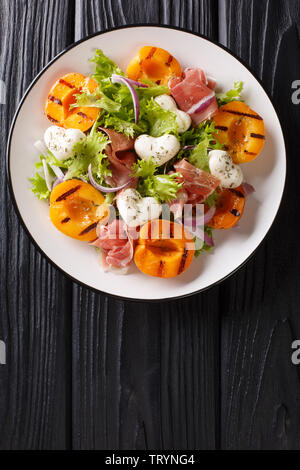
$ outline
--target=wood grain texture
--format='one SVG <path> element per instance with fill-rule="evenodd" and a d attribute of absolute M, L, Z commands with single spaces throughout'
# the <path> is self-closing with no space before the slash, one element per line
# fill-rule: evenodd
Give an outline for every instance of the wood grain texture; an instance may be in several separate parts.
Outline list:
<path fill-rule="evenodd" d="M 213 448 L 218 446 L 219 398 L 219 367 L 218 288 L 186 300 L 161 304 L 133 303 L 114 300 L 92 293 L 86 289 L 74 285 L 73 296 L 73 443 L 74 449 L 178 449 Z M 134 0 L 96 1 L 76 1 L 76 39 L 106 28 L 131 23 L 154 22 L 182 26 L 217 38 L 216 1 L 152 0 L 138 3 Z"/>
<path fill-rule="evenodd" d="M 6 105 L 0 104 L 1 145 L 0 150 L 0 247 L 1 251 L 0 300 L 0 336 L 7 344 L 7 366 L 0 365 L 0 449 L 55 449 L 72 447 L 76 449 L 208 449 L 221 447 L 227 449 L 299 449 L 300 404 L 299 369 L 291 364 L 291 342 L 300 337 L 299 304 L 300 300 L 298 216 L 300 197 L 297 178 L 300 171 L 298 128 L 300 107 L 291 103 L 291 82 L 300 79 L 299 55 L 300 51 L 300 12 L 298 0 L 146 0 L 4 0 L 0 6 L 0 79 L 6 83 Z M 251 261 L 234 276 L 215 288 L 184 300 L 159 304 L 124 302 L 93 293 L 70 282 L 41 257 L 20 226 L 7 190 L 4 163 L 5 147 L 10 123 L 18 102 L 31 80 L 54 55 L 76 39 L 113 26 L 146 22 L 175 25 L 206 34 L 225 43 L 252 67 L 272 95 L 279 112 L 286 136 L 288 156 L 287 185 L 281 210 L 268 236 Z"/>
<path fill-rule="evenodd" d="M 299 126 L 299 108 L 291 103 L 292 81 L 300 78 L 300 64 L 295 59 L 300 53 L 299 29 L 300 11 L 298 1 L 260 1 L 228 0 L 225 21 L 227 25 L 227 45 L 251 66 L 273 97 L 283 124 L 287 145 L 288 169 L 287 183 L 283 201 L 277 218 L 268 236 L 251 261 L 234 276 L 221 285 L 220 292 L 223 307 L 222 324 L 222 367 L 222 421 L 221 432 L 223 449 L 299 449 L 300 405 L 299 369 L 291 363 L 291 342 L 300 335 L 299 303 L 300 299 L 300 275 L 299 271 L 300 255 L 298 237 L 298 209 L 300 202 L 297 179 L 300 170 L 299 155 L 299 140 L 296 130 Z"/>
<path fill-rule="evenodd" d="M 7 349 L 7 364 L 0 367 L 0 449 L 13 449 L 66 448 L 70 443 L 70 401 L 67 401 L 67 394 L 71 390 L 67 363 L 70 359 L 70 343 L 69 328 L 71 309 L 71 294 L 70 283 L 41 257 L 37 251 L 29 241 L 17 218 L 6 186 L 5 163 L 5 151 L 10 123 L 19 101 L 30 82 L 47 62 L 57 53 L 73 40 L 73 31 L 69 24 L 68 16 L 72 10 L 72 2 L 65 0 L 35 2 L 34 7 L 31 1 L 14 0 L 1 2 L 0 11 L 0 79 L 6 83 L 6 105 L 0 105 L 1 144 L 0 149 L 0 245 L 1 249 L 0 300 L 0 338 L 5 340 Z"/>

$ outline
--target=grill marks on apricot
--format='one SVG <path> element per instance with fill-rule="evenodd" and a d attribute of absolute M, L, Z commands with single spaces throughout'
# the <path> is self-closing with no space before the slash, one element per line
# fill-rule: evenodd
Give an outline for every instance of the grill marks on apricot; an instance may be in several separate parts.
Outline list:
<path fill-rule="evenodd" d="M 96 228 L 97 224 L 97 222 L 95 222 L 93 223 L 84 229 L 79 235 L 81 236 L 88 233 L 92 230 Z"/>
<path fill-rule="evenodd" d="M 45 108 L 47 117 L 50 121 L 61 127 L 81 129 L 84 133 L 92 126 L 99 114 L 99 109 L 94 107 L 75 107 L 70 110 L 70 106 L 76 103 L 76 99 L 75 95 L 81 93 L 83 89 L 87 88 L 91 94 L 93 92 L 97 89 L 97 83 L 91 78 L 78 73 L 69 73 L 55 82 L 50 91 L 47 99 Z"/>
<path fill-rule="evenodd" d="M 258 156 L 264 146 L 265 134 L 264 121 L 257 113 L 248 107 L 245 103 L 239 101 L 235 101 L 220 107 L 218 111 L 213 118 L 217 132 L 216 137 L 231 156 L 234 162 L 238 164 L 251 161 Z"/>
<path fill-rule="evenodd" d="M 61 195 L 56 199 L 56 202 L 59 202 L 65 200 L 71 195 L 75 193 L 80 187 L 80 185 L 78 185 L 74 187 L 67 191 Z"/>
<path fill-rule="evenodd" d="M 137 56 L 132 59 L 127 68 L 127 75 L 130 79 L 137 80 L 142 80 L 149 79 L 158 84 L 168 84 L 169 79 L 173 76 L 181 76 L 181 67 L 177 60 L 167 51 L 159 47 L 147 46 L 143 46 L 140 50 Z"/>
<path fill-rule="evenodd" d="M 238 221 L 242 215 L 244 210 L 245 204 L 245 192 L 242 186 L 237 187 L 239 188 L 231 189 L 224 189 L 218 191 L 218 200 L 215 213 L 212 219 L 207 223 L 211 228 L 218 229 L 228 229 L 234 226 Z"/>
<path fill-rule="evenodd" d="M 89 184 L 74 179 L 65 181 L 57 185 L 50 194 L 50 219 L 57 229 L 66 235 L 81 240 L 91 242 L 97 238 L 96 227 L 100 219 L 97 213 L 97 209 L 104 201 L 103 195 Z"/>
<path fill-rule="evenodd" d="M 181 225 L 163 219 L 161 220 L 158 219 L 150 221 L 141 228 L 140 235 L 135 252 L 134 259 L 137 266 L 142 272 L 151 276 L 167 278 L 174 277 L 185 271 L 189 266 L 193 258 L 195 246 L 191 234 L 184 229 Z"/>

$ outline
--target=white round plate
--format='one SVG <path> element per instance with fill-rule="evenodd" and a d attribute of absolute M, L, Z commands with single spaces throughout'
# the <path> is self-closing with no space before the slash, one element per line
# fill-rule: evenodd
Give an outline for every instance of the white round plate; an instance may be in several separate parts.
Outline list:
<path fill-rule="evenodd" d="M 244 65 L 228 51 L 203 37 L 182 30 L 164 27 L 142 25 L 119 28 L 95 35 L 75 44 L 52 60 L 30 85 L 16 113 L 11 129 L 7 153 L 7 166 L 10 185 L 17 212 L 36 245 L 49 260 L 74 280 L 99 291 L 124 298 L 139 300 L 150 300 L 171 299 L 186 296 L 214 285 L 235 271 L 250 257 L 267 233 L 278 211 L 284 187 L 286 168 L 285 144 L 279 120 L 270 100 L 260 83 Z M 231 88 L 234 81 L 240 80 L 244 82 L 244 98 L 247 104 L 263 116 L 266 128 L 266 143 L 262 153 L 254 162 L 243 165 L 244 178 L 256 188 L 256 192 L 247 199 L 246 208 L 238 227 L 231 230 L 214 232 L 215 249 L 213 254 L 204 254 L 193 260 L 191 267 L 183 274 L 173 279 L 148 278 L 133 265 L 126 276 L 102 272 L 97 252 L 87 244 L 70 238 L 57 231 L 50 221 L 47 204 L 37 199 L 30 190 L 28 178 L 32 176 L 38 153 L 33 146 L 35 141 L 41 139 L 49 123 L 44 113 L 44 105 L 50 86 L 61 76 L 72 71 L 88 74 L 92 72 L 94 66 L 88 62 L 98 47 L 124 70 L 129 61 L 144 44 L 162 47 L 174 55 L 183 67 L 200 67 L 217 79 L 218 87 L 225 91 Z"/>

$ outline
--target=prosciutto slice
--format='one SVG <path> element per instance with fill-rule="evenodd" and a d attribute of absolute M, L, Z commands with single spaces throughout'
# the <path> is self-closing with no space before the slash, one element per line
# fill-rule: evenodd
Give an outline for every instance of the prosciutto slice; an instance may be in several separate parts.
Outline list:
<path fill-rule="evenodd" d="M 180 189 L 177 193 L 177 198 L 173 200 L 169 203 L 168 204 L 170 208 L 170 211 L 174 214 L 174 218 L 176 219 L 182 216 L 183 209 L 185 204 L 188 203 L 189 197 L 189 196 L 188 192 L 184 189 Z"/>
<path fill-rule="evenodd" d="M 126 136 L 111 129 L 98 128 L 108 136 L 111 142 L 106 148 L 105 152 L 107 155 L 110 162 L 109 168 L 112 172 L 112 176 L 106 177 L 106 183 L 110 184 L 113 187 L 120 186 L 132 180 L 132 184 L 131 187 L 136 187 L 137 180 L 131 178 L 132 167 L 136 160 L 135 153 L 132 151 L 134 147 L 134 138 L 127 139 Z"/>
<path fill-rule="evenodd" d="M 133 258 L 134 249 L 133 246 L 133 241 L 128 232 L 126 226 L 122 220 L 115 219 L 111 224 L 105 226 L 103 225 L 99 227 L 98 238 L 92 245 L 101 249 L 102 261 L 103 268 L 107 271 L 111 268 L 124 268 L 130 265 Z"/>
<path fill-rule="evenodd" d="M 196 125 L 205 120 L 208 119 L 217 111 L 218 107 L 214 90 L 216 83 L 212 78 L 208 79 L 204 71 L 198 68 L 194 69 L 186 68 L 181 78 L 177 77 L 169 81 L 169 85 L 172 94 L 177 103 L 179 108 L 189 114 Z"/>
<path fill-rule="evenodd" d="M 188 203 L 200 203 L 204 202 L 209 195 L 220 185 L 220 180 L 214 176 L 198 168 L 191 164 L 187 160 L 183 159 L 174 165 L 175 170 L 180 173 L 183 180 L 183 189 L 187 192 L 188 196 Z"/>

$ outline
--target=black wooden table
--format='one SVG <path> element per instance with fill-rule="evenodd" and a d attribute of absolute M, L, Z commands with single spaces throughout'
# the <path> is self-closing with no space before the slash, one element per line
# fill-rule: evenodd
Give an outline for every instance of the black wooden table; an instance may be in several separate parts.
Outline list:
<path fill-rule="evenodd" d="M 0 339 L 6 343 L 6 365 L 0 364 L 0 449 L 300 449 L 300 366 L 292 365 L 292 341 L 300 337 L 300 259 L 298 223 L 300 200 L 299 182 L 300 166 L 300 106 L 292 103 L 293 82 L 300 79 L 300 0 L 0 0 L 0 77 L 2 88 L 0 111 L 1 144 L 0 223 L 1 268 L 0 283 Z M 181 26 L 223 43 L 249 64 L 271 94 L 282 122 L 286 138 L 288 161 L 287 185 L 279 214 L 269 234 L 252 259 L 233 276 L 214 288 L 184 300 L 158 304 L 124 302 L 96 294 L 73 283 L 50 265 L 36 250 L 22 229 L 12 206 L 5 175 L 5 150 L 10 123 L 21 96 L 31 81 L 48 61 L 67 46 L 89 34 L 114 26 L 145 22 Z"/>

